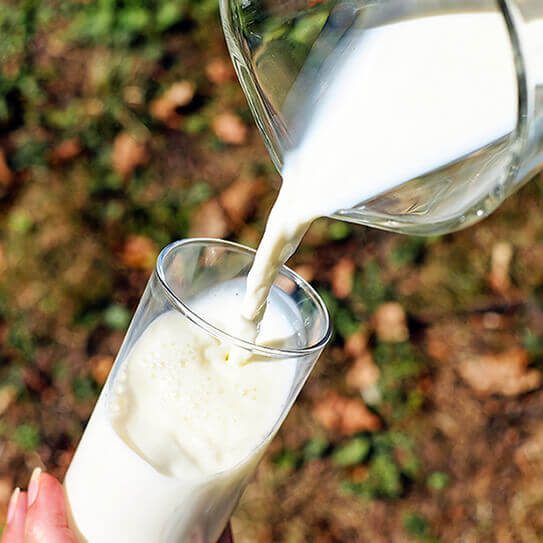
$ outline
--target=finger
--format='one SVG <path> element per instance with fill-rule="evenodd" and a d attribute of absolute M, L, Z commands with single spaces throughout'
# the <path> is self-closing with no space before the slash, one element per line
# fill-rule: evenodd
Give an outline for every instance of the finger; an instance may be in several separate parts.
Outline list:
<path fill-rule="evenodd" d="M 25 538 L 24 543 L 76 543 L 76 540 L 68 526 L 64 493 L 62 486 L 55 478 L 36 469 L 32 476 L 28 492 L 28 506 L 25 527 Z"/>
<path fill-rule="evenodd" d="M 230 522 L 217 543 L 233 543 L 233 539 Z"/>
<path fill-rule="evenodd" d="M 10 500 L 7 517 L 7 523 L 3 533 L 2 543 L 24 543 L 24 536 L 25 520 L 27 508 L 27 497 L 26 492 L 21 492 L 19 488 L 16 488 L 13 493 Z"/>

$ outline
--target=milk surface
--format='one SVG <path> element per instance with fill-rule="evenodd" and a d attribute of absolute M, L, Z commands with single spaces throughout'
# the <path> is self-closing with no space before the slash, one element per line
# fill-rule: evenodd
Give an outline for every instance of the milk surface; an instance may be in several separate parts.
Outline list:
<path fill-rule="evenodd" d="M 242 312 L 242 328 L 251 338 L 256 336 L 256 325 L 265 307 L 267 294 L 279 267 L 290 257 L 313 220 L 357 205 L 410 180 L 455 161 L 504 137 L 515 129 L 518 112 L 517 82 L 510 39 L 502 15 L 486 12 L 442 15 L 404 21 L 359 32 L 354 30 L 345 38 L 339 51 L 330 58 L 321 75 L 321 84 L 312 98 L 308 121 L 296 147 L 286 155 L 282 174 L 283 185 L 271 214 L 250 275 Z"/>
<path fill-rule="evenodd" d="M 146 328 L 125 359 L 117 362 L 114 377 L 97 404 L 66 477 L 65 486 L 73 524 L 83 542 L 102 543 L 129 541 L 133 543 L 215 543 L 239 498 L 239 494 L 292 401 L 296 370 L 295 362 L 278 359 L 266 362 L 257 360 L 243 366 L 228 362 L 229 347 L 200 331 L 178 312 L 170 311 L 159 316 Z M 294 347 L 304 341 L 301 317 L 287 296 L 276 290 L 272 294 L 262 325 L 259 342 Z M 191 302 L 192 308 L 200 314 L 213 316 L 214 324 L 224 329 L 237 311 L 243 285 L 238 281 L 233 281 L 206 292 Z"/>

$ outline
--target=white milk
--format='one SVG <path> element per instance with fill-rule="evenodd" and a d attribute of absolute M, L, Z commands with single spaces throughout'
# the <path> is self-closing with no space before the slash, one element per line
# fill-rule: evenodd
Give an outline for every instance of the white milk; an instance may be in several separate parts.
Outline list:
<path fill-rule="evenodd" d="M 276 360 L 269 362 L 256 361 L 244 366 L 227 363 L 228 347 L 203 334 L 178 313 L 172 311 L 161 315 L 149 325 L 123 361 L 108 395 L 102 393 L 66 477 L 65 486 L 73 522 L 82 540 L 94 543 L 215 543 L 239 498 L 240 490 L 253 471 L 264 449 L 288 408 L 294 385 L 296 368 L 292 361 Z M 274 290 L 262 324 L 261 339 L 263 343 L 279 343 L 293 348 L 304 340 L 301 317 L 295 305 L 284 295 Z M 192 308 L 201 314 L 214 316 L 214 324 L 224 329 L 238 309 L 242 283 L 233 281 L 220 288 L 215 288 L 192 302 Z"/>
<path fill-rule="evenodd" d="M 242 311 L 242 330 L 250 339 L 256 336 L 255 325 L 265 306 L 267 294 L 279 267 L 291 256 L 312 221 L 342 209 L 349 209 L 402 183 L 443 166 L 500 139 L 514 130 L 517 120 L 517 82 L 509 35 L 501 15 L 488 12 L 443 15 L 405 21 L 376 28 L 347 37 L 340 55 L 331 58 L 322 85 L 310 114 L 310 121 L 297 147 L 285 157 L 281 191 L 269 218 L 249 280 Z"/>

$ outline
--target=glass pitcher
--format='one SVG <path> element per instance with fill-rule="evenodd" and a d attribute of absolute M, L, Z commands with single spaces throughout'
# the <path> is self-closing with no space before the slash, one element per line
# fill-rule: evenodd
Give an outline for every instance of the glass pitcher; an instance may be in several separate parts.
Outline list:
<path fill-rule="evenodd" d="M 352 123 L 359 131 L 333 135 L 348 147 L 367 125 L 367 115 L 377 118 L 381 143 L 375 143 L 384 169 L 397 161 L 398 172 L 374 195 L 332 214 L 334 218 L 397 232 L 426 235 L 450 232 L 468 226 L 489 214 L 510 194 L 543 168 L 543 2 L 539 0 L 355 0 L 348 1 L 298 0 L 221 0 L 221 12 L 227 44 L 251 109 L 275 165 L 280 172 L 289 153 L 295 152 L 311 127 L 311 121 L 341 69 L 345 70 L 356 48 L 386 43 L 387 48 L 363 85 L 372 86 L 375 77 L 389 77 L 397 72 L 397 84 L 382 85 L 389 102 L 377 94 L 375 109 L 358 107 L 353 110 Z M 411 147 L 426 160 L 415 168 L 407 167 Z M 359 152 L 363 161 L 372 151 L 362 143 Z M 483 33 L 481 24 L 492 24 L 491 33 Z M 453 93 L 446 85 L 449 81 L 456 86 Z M 448 39 L 448 50 L 441 42 Z M 495 46 L 488 37 L 498 40 Z"/>

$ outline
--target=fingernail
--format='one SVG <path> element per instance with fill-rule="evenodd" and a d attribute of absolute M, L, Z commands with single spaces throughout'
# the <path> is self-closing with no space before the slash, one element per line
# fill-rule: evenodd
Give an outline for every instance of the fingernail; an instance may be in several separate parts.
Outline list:
<path fill-rule="evenodd" d="M 13 492 L 10 499 L 7 516 L 7 524 L 8 524 L 12 521 L 16 511 L 17 503 L 20 493 L 20 489 L 18 486 Z"/>
<path fill-rule="evenodd" d="M 35 501 L 37 497 L 39 489 L 39 482 L 42 471 L 40 467 L 36 467 L 33 472 L 29 483 L 28 490 L 28 506 L 30 507 Z"/>

